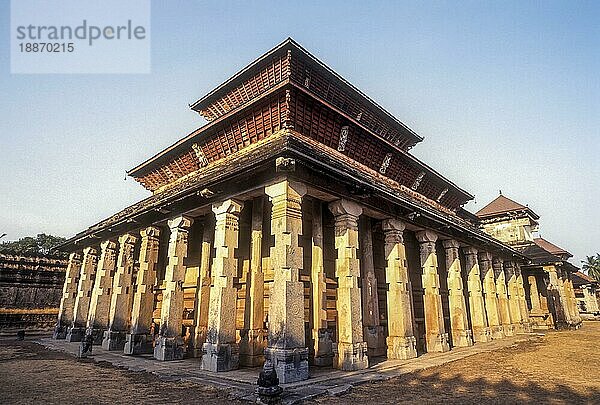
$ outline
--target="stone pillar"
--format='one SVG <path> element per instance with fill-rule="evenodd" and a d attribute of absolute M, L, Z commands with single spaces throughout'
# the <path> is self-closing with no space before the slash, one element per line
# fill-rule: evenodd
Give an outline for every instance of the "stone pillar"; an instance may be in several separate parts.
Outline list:
<path fill-rule="evenodd" d="M 552 297 L 554 305 L 556 328 L 563 328 L 567 327 L 572 323 L 568 306 L 566 300 L 563 282 L 559 278 L 555 265 L 543 266 L 544 271 L 549 275 L 549 283 L 547 287 L 548 295 Z"/>
<path fill-rule="evenodd" d="M 592 314 L 600 313 L 600 308 L 598 304 L 598 300 L 597 298 L 592 284 L 582 286 L 583 297 L 584 295 L 585 312 Z"/>
<path fill-rule="evenodd" d="M 468 281 L 469 305 L 471 317 L 471 322 L 474 342 L 478 343 L 487 342 L 491 340 L 491 331 L 488 325 L 482 286 L 480 270 L 478 260 L 478 251 L 473 247 L 468 247 L 463 249 L 465 256 L 465 260 L 468 273 Z"/>
<path fill-rule="evenodd" d="M 517 275 L 515 271 L 515 264 L 511 261 L 506 261 L 503 263 L 505 276 L 507 280 L 507 294 L 510 317 L 513 327 L 514 333 L 521 333 L 525 332 L 524 324 L 520 307 L 519 288 L 517 280 Z"/>
<path fill-rule="evenodd" d="M 502 327 L 505 336 L 513 336 L 515 332 L 514 331 L 513 321 L 511 315 L 506 280 L 506 276 L 504 270 L 504 261 L 498 257 L 494 257 L 492 266 L 493 266 L 494 275 L 496 283 L 496 288 L 498 300 L 498 308 Z"/>
<path fill-rule="evenodd" d="M 570 311 L 573 325 L 578 328 L 582 321 L 577 304 L 577 300 L 575 294 L 573 284 L 568 272 L 563 271 L 564 277 L 565 294 L 567 295 L 569 306 L 570 304 Z"/>
<path fill-rule="evenodd" d="M 89 309 L 90 299 L 93 287 L 97 265 L 97 249 L 90 247 L 83 249 L 83 258 L 78 283 L 77 294 L 74 305 L 73 322 L 72 326 L 68 329 L 67 333 L 66 340 L 70 342 L 78 342 L 82 340 L 85 335 L 85 330 L 87 322 Z"/>
<path fill-rule="evenodd" d="M 264 362 L 264 345 L 266 334 L 264 327 L 264 275 L 262 266 L 263 209 L 264 205 L 263 196 L 253 199 L 252 208 L 251 239 L 250 244 L 250 270 L 248 276 L 249 280 L 246 299 L 250 301 L 250 305 L 245 306 L 249 309 L 249 328 L 246 335 L 242 337 L 240 344 L 240 364 L 243 366 L 261 366 Z"/>
<path fill-rule="evenodd" d="M 270 256 L 274 274 L 274 279 L 270 289 L 270 299 L 268 331 L 268 345 L 264 356 L 271 361 L 277 373 L 280 383 L 289 383 L 309 379 L 308 362 L 308 350 L 305 344 L 304 315 L 304 286 L 300 279 L 300 272 L 303 267 L 303 249 L 299 245 L 299 239 L 302 234 L 302 216 L 301 203 L 307 189 L 304 185 L 287 180 L 283 180 L 278 183 L 265 187 L 265 193 L 269 196 L 272 203 L 271 224 L 271 231 L 274 237 L 274 245 L 271 249 Z"/>
<path fill-rule="evenodd" d="M 242 203 L 230 199 L 221 203 L 213 204 L 212 209 L 215 214 L 216 222 L 214 240 L 215 255 L 211 269 L 212 283 L 210 291 L 210 298 L 206 341 L 203 345 L 202 369 L 214 372 L 228 371 L 239 368 L 239 348 L 236 342 L 236 302 L 237 294 L 233 283 L 237 273 L 237 260 L 234 254 L 238 246 L 239 224 L 239 215 L 242 208 Z"/>
<path fill-rule="evenodd" d="M 65 281 L 63 287 L 63 291 L 59 309 L 58 317 L 53 336 L 54 339 L 65 339 L 67 334 L 67 329 L 72 325 L 73 321 L 74 308 L 78 285 L 78 280 L 81 269 L 81 253 L 75 252 L 70 254 L 65 276 Z"/>
<path fill-rule="evenodd" d="M 183 358 L 185 351 L 182 335 L 183 301 L 183 285 L 186 269 L 184 260 L 187 256 L 189 229 L 194 219 L 184 216 L 180 216 L 167 221 L 170 229 L 170 235 L 168 249 L 168 262 L 165 273 L 165 281 L 166 287 L 163 293 L 160 326 L 160 333 L 154 348 L 154 357 L 160 361 L 178 360 Z"/>
<path fill-rule="evenodd" d="M 123 353 L 131 355 L 144 354 L 149 354 L 153 353 L 153 337 L 150 330 L 153 319 L 154 301 L 154 287 L 157 281 L 157 265 L 159 258 L 159 242 L 160 230 L 156 227 L 148 227 L 140 231 L 141 237 L 141 244 L 139 258 L 139 269 L 137 274 L 136 289 L 133 299 L 130 333 L 126 337 L 126 341 Z"/>
<path fill-rule="evenodd" d="M 515 263 L 514 271 L 517 276 L 517 282 L 519 298 L 519 305 L 523 326 L 524 332 L 528 333 L 532 331 L 531 321 L 529 316 L 529 312 L 526 299 L 526 295 L 524 285 L 523 277 L 519 263 Z"/>
<path fill-rule="evenodd" d="M 318 200 L 314 200 L 312 206 L 312 256 L 311 281 L 313 314 L 313 325 L 312 334 L 314 345 L 314 354 L 313 363 L 318 366 L 331 366 L 333 363 L 333 350 L 332 331 L 328 329 L 327 320 L 327 311 L 326 282 L 323 261 L 323 241 L 322 218 L 322 203 Z"/>
<path fill-rule="evenodd" d="M 384 249 L 386 261 L 386 282 L 388 286 L 387 298 L 388 320 L 387 355 L 388 359 L 408 359 L 417 357 L 416 344 L 416 339 L 414 335 L 412 313 L 412 289 L 408 273 L 406 254 L 403 238 L 403 233 L 405 226 L 401 221 L 393 219 L 387 219 L 382 222 L 382 228 L 385 235 L 385 242 Z"/>
<path fill-rule="evenodd" d="M 361 259 L 360 264 L 362 272 L 362 283 L 361 290 L 362 294 L 363 320 L 363 334 L 364 338 L 367 343 L 367 353 L 369 357 L 383 356 L 386 352 L 385 343 L 385 333 L 383 328 L 380 324 L 379 313 L 378 290 L 377 280 L 375 275 L 373 255 L 372 226 L 370 218 L 362 216 L 359 221 L 359 230 Z"/>
<path fill-rule="evenodd" d="M 451 326 L 451 330 L 453 346 L 460 347 L 467 347 L 473 345 L 472 331 L 469 329 L 467 310 L 463 288 L 462 270 L 459 255 L 459 243 L 454 240 L 443 240 L 443 244 L 445 251 L 447 272 L 448 272 L 447 282 L 449 293 L 449 303 Z"/>
<path fill-rule="evenodd" d="M 360 261 L 356 255 L 359 248 L 358 219 L 362 212 L 362 208 L 357 204 L 347 200 L 338 200 L 329 204 L 329 208 L 335 216 L 335 243 L 337 254 L 335 265 L 338 282 L 336 307 L 337 311 L 338 345 L 334 360 L 334 367 L 348 371 L 368 368 L 367 344 L 363 338 L 363 331 L 361 297 L 361 291 L 358 284 L 358 280 L 360 276 Z"/>
<path fill-rule="evenodd" d="M 492 265 L 492 258 L 490 253 L 486 252 L 479 252 L 479 261 L 480 265 L 487 317 L 493 340 L 505 337 L 503 329 L 501 317 L 498 302 L 494 272 Z"/>
<path fill-rule="evenodd" d="M 536 277 L 533 275 L 529 275 L 528 280 L 530 288 L 530 300 L 532 308 L 532 312 L 537 311 L 541 311 L 541 303 L 539 295 L 539 290 L 538 292 Z"/>
<path fill-rule="evenodd" d="M 86 335 L 92 335 L 94 344 L 101 344 L 104 333 L 108 327 L 110 304 L 112 289 L 112 285 L 115 269 L 117 249 L 117 244 L 111 240 L 107 240 L 101 243 L 101 252 L 97 268 L 93 290 L 91 295 L 87 325 Z"/>
<path fill-rule="evenodd" d="M 435 243 L 438 237 L 433 231 L 427 230 L 417 232 L 416 237 L 420 244 L 420 255 L 422 271 L 422 282 L 424 293 L 425 328 L 426 336 L 426 347 L 428 352 L 444 352 L 450 350 L 448 339 L 448 335 L 445 331 L 441 296 L 439 290 L 440 286 L 438 270 L 438 264 Z"/>
<path fill-rule="evenodd" d="M 123 350 L 126 339 L 126 335 L 129 329 L 131 317 L 133 292 L 134 254 L 135 244 L 137 240 L 137 236 L 133 234 L 129 233 L 119 237 L 119 251 L 117 261 L 117 266 L 113 281 L 110 305 L 109 322 L 109 326 L 108 331 L 104 332 L 104 337 L 102 345 L 105 350 Z"/>
<path fill-rule="evenodd" d="M 197 286 L 195 305 L 194 353 L 194 357 L 201 358 L 203 350 L 203 345 L 206 341 L 206 337 L 208 325 L 208 318 L 210 302 L 210 291 L 212 283 L 210 265 L 211 267 L 211 255 L 215 230 L 214 213 L 209 213 L 204 216 L 200 263 Z"/>

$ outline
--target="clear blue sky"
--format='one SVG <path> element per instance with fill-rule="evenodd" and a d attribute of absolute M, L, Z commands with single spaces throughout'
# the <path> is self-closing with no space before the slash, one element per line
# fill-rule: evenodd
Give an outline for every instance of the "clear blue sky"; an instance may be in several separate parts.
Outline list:
<path fill-rule="evenodd" d="M 509 197 L 532 207 L 541 217 L 541 235 L 574 253 L 576 265 L 583 256 L 600 251 L 600 2 L 588 1 L 414 2 L 234 2 L 180 1 L 152 1 L 152 73 L 147 75 L 11 75 L 9 59 L 9 1 L 0 3 L 0 160 L 0 233 L 7 233 L 6 241 L 41 232 L 70 236 L 149 194 L 135 182 L 123 180 L 125 171 L 204 123 L 187 106 L 259 55 L 290 36 L 424 137 L 425 141 L 413 149 L 413 153 L 477 197 L 467 208 L 475 211 L 497 196 L 499 188 Z"/>

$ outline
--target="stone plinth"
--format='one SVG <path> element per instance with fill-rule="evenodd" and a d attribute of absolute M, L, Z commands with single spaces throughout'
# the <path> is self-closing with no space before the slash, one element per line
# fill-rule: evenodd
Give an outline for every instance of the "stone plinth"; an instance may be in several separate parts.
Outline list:
<path fill-rule="evenodd" d="M 454 240 L 444 240 L 443 244 L 445 251 L 447 273 L 448 271 L 447 282 L 449 293 L 449 304 L 452 338 L 453 346 L 460 347 L 467 347 L 473 345 L 472 333 L 469 327 L 467 310 L 463 287 L 462 271 L 459 256 L 459 243 Z"/>
<path fill-rule="evenodd" d="M 70 342 L 80 342 L 85 335 L 91 295 L 93 287 L 97 265 L 97 249 L 90 247 L 83 249 L 83 257 L 78 284 L 77 295 L 75 298 L 73 320 L 73 325 L 67 330 L 66 340 Z"/>
<path fill-rule="evenodd" d="M 386 260 L 386 282 L 388 286 L 387 298 L 388 322 L 387 353 L 388 359 L 407 359 L 417 357 L 416 342 L 414 335 L 412 317 L 412 289 L 408 274 L 406 255 L 403 237 L 403 232 L 406 224 L 394 219 L 387 219 L 382 222 L 382 227 L 385 237 L 384 253 Z"/>
<path fill-rule="evenodd" d="M 136 289 L 133 299 L 131 321 L 131 328 L 125 339 L 124 353 L 132 355 L 153 353 L 152 340 L 150 333 L 150 326 L 152 322 L 152 318 L 154 301 L 154 293 L 153 288 L 156 283 L 156 268 L 158 260 L 160 229 L 155 227 L 148 227 L 140 231 L 141 238 L 141 242 L 139 262 L 139 269 L 137 274 Z"/>
<path fill-rule="evenodd" d="M 168 262 L 165 273 L 165 283 L 166 287 L 163 293 L 163 298 L 161 310 L 160 333 L 154 349 L 154 358 L 163 361 L 182 359 L 185 353 L 184 343 L 181 334 L 183 311 L 183 284 L 186 268 L 183 261 L 187 256 L 189 229 L 193 219 L 184 216 L 180 216 L 168 221 L 168 225 L 171 231 L 168 250 Z"/>
<path fill-rule="evenodd" d="M 233 284 L 234 278 L 237 274 L 237 260 L 235 256 L 235 250 L 238 246 L 239 222 L 239 215 L 242 208 L 242 203 L 232 200 L 227 200 L 219 204 L 213 204 L 212 210 L 215 214 L 216 222 L 214 240 L 215 255 L 212 267 L 212 285 L 210 291 L 210 300 L 206 341 L 203 345 L 202 369 L 214 372 L 229 371 L 239 367 L 239 349 L 236 342 L 236 290 Z"/>
<path fill-rule="evenodd" d="M 416 236 L 420 244 L 420 255 L 422 271 L 422 282 L 424 293 L 424 301 L 426 344 L 427 352 L 444 352 L 450 350 L 448 339 L 448 335 L 445 330 L 441 297 L 439 289 L 440 287 L 438 271 L 438 265 L 435 244 L 438 236 L 434 232 L 427 230 L 418 232 Z"/>
<path fill-rule="evenodd" d="M 303 249 L 299 245 L 299 239 L 302 234 L 302 212 L 301 205 L 306 189 L 304 185 L 287 180 L 283 180 L 278 183 L 265 187 L 265 192 L 269 197 L 272 203 L 271 222 L 271 232 L 274 237 L 274 245 L 271 249 L 270 255 L 274 276 L 270 291 L 269 326 L 268 346 L 265 350 L 265 357 L 271 360 L 281 383 L 288 383 L 308 379 L 308 350 L 305 344 L 304 315 L 304 286 L 300 279 L 300 272 L 303 267 Z"/>
<path fill-rule="evenodd" d="M 337 254 L 335 266 L 338 282 L 336 307 L 337 311 L 338 342 L 334 360 L 334 367 L 348 371 L 368 368 L 367 344 L 364 340 L 363 333 L 361 293 L 358 282 L 361 273 L 360 266 L 360 261 L 356 255 L 359 248 L 358 219 L 362 212 L 362 208 L 356 203 L 346 200 L 337 200 L 328 205 L 335 218 L 335 243 Z"/>
<path fill-rule="evenodd" d="M 471 320 L 473 340 L 478 343 L 487 342 L 491 340 L 491 331 L 488 326 L 485 304 L 481 279 L 480 269 L 478 261 L 478 251 L 473 247 L 467 247 L 463 249 L 465 256 L 466 267 L 468 274 L 468 283 L 469 305 Z"/>

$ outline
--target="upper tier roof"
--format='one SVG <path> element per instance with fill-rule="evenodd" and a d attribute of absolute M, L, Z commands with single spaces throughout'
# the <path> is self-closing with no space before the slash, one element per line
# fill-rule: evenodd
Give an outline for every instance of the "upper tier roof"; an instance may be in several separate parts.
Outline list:
<path fill-rule="evenodd" d="M 393 134 L 393 142 L 407 149 L 424 139 L 374 101 L 314 56 L 291 38 L 287 39 L 252 62 L 229 79 L 190 106 L 195 111 L 211 121 L 242 105 L 254 97 L 267 90 L 279 80 L 290 78 L 302 84 L 314 92 L 319 93 L 345 112 L 355 116 L 361 116 L 361 120 L 377 132 L 389 136 Z M 280 64 L 276 64 L 282 55 L 290 55 L 289 62 L 285 61 Z"/>
<path fill-rule="evenodd" d="M 507 213 L 517 211 L 525 211 L 534 219 L 539 219 L 539 216 L 528 207 L 514 201 L 508 198 L 503 195 L 500 195 L 484 207 L 475 214 L 482 219 L 498 216 Z"/>
<path fill-rule="evenodd" d="M 565 256 L 572 257 L 572 254 L 562 248 L 557 246 L 546 240 L 542 238 L 535 238 L 534 241 L 535 244 L 552 254 L 558 256 Z"/>

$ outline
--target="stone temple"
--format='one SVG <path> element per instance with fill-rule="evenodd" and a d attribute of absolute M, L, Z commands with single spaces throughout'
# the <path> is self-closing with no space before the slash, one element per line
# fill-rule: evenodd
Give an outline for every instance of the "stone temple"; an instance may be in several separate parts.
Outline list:
<path fill-rule="evenodd" d="M 190 106 L 209 122 L 127 173 L 153 194 L 69 239 L 62 248 L 71 251 L 55 337 L 75 342 L 85 340 L 131 355 L 152 353 L 158 362 L 197 356 L 199 367 L 214 372 L 259 366 L 270 358 L 282 383 L 305 380 L 314 366 L 351 370 L 366 369 L 375 358 L 409 359 L 426 352 L 442 352 L 530 331 L 532 327 L 577 326 L 579 317 L 569 276 L 575 269 L 559 254 L 555 262 L 532 262 L 527 248 L 537 244 L 513 244 L 488 229 L 489 217 L 474 215 L 462 208 L 473 196 L 409 153 L 424 139 L 289 38 Z M 521 229 L 531 229 L 537 217 L 525 209 L 525 217 L 509 221 L 531 221 Z"/>

